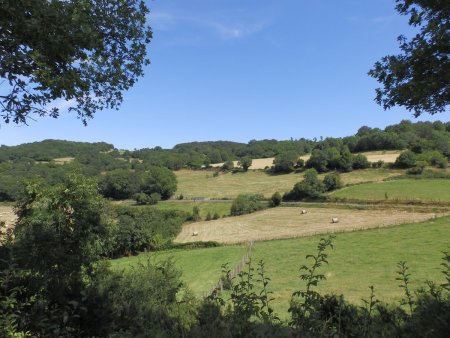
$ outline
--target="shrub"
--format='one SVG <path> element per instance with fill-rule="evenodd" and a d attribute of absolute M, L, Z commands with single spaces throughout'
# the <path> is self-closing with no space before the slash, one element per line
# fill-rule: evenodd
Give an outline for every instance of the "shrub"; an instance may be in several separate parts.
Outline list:
<path fill-rule="evenodd" d="M 430 158 L 430 164 L 433 166 L 444 169 L 445 167 L 446 169 L 448 165 L 448 161 L 446 157 L 439 153 L 434 155 Z"/>
<path fill-rule="evenodd" d="M 234 167 L 234 162 L 232 160 L 228 160 L 222 165 L 221 170 L 226 172 L 232 170 Z"/>
<path fill-rule="evenodd" d="M 376 162 L 372 162 L 372 168 L 382 168 L 384 164 L 384 161 L 383 160 L 379 160 Z"/>
<path fill-rule="evenodd" d="M 353 156 L 353 168 L 356 169 L 365 169 L 370 167 L 370 164 L 368 160 L 367 161 L 367 157 L 361 154 L 358 154 Z"/>
<path fill-rule="evenodd" d="M 176 269 L 172 260 L 155 263 L 149 260 L 132 268 L 117 272 L 106 270 L 99 274 L 87 290 L 90 313 L 86 316 L 90 323 L 90 333 L 86 336 L 99 337 L 179 337 L 183 331 L 188 329 L 195 319 L 194 313 L 195 303 L 194 297 L 183 286 L 181 279 L 181 272 Z"/>
<path fill-rule="evenodd" d="M 270 206 L 272 207 L 276 207 L 280 205 L 282 200 L 281 194 L 279 192 L 275 192 L 272 196 L 270 202 Z"/>
<path fill-rule="evenodd" d="M 292 151 L 286 151 L 288 152 L 283 152 L 277 155 L 274 160 L 273 172 L 276 173 L 288 173 L 294 170 L 294 165 L 297 163 L 298 155 L 296 152 Z"/>
<path fill-rule="evenodd" d="M 118 257 L 126 255 L 135 254 L 139 252 L 150 250 L 157 250 L 171 242 L 174 237 L 180 232 L 185 216 L 182 212 L 176 211 L 164 211 L 153 208 L 137 208 L 121 206 L 113 209 L 110 217 L 116 221 L 110 223 L 106 233 L 102 238 L 101 242 L 102 254 L 109 257 Z"/>
<path fill-rule="evenodd" d="M 285 194 L 283 198 L 286 200 L 300 200 L 306 198 L 312 198 L 312 199 L 320 197 L 323 192 L 324 192 L 324 188 L 323 183 L 319 181 L 317 171 L 314 169 L 309 169 L 305 172 L 303 181 L 296 183 L 293 188 L 289 193 Z"/>
<path fill-rule="evenodd" d="M 330 191 L 338 189 L 340 189 L 342 186 L 341 178 L 339 174 L 337 173 L 330 173 L 332 174 L 327 174 L 324 178 L 323 183 L 325 192 L 326 191 Z"/>
<path fill-rule="evenodd" d="M 192 210 L 192 214 L 191 219 L 193 221 L 197 221 L 201 220 L 200 211 L 199 207 L 198 206 L 194 206 Z"/>
<path fill-rule="evenodd" d="M 296 168 L 303 168 L 305 165 L 305 160 L 300 158 L 299 158 L 296 163 Z"/>
<path fill-rule="evenodd" d="M 251 213 L 263 209 L 264 207 L 260 202 L 264 197 L 260 195 L 250 195 L 240 194 L 233 202 L 230 211 L 231 216 L 236 216 Z"/>
<path fill-rule="evenodd" d="M 249 170 L 248 169 L 252 164 L 252 159 L 250 157 L 246 156 L 239 160 L 238 165 L 239 166 L 245 171 Z"/>
<path fill-rule="evenodd" d="M 136 204 L 141 205 L 145 205 L 150 204 L 150 196 L 144 193 L 137 193 L 134 195 L 134 199 L 136 202 Z"/>
<path fill-rule="evenodd" d="M 154 205 L 158 203 L 161 199 L 161 195 L 160 194 L 155 192 L 155 193 L 150 194 L 149 199 L 149 203 L 150 205 Z"/>
<path fill-rule="evenodd" d="M 312 168 L 319 172 L 324 172 L 328 171 L 328 160 L 327 153 L 324 151 L 320 149 L 314 149 L 310 157 L 306 162 L 306 167 L 308 168 Z"/>
<path fill-rule="evenodd" d="M 143 180 L 143 184 L 141 190 L 149 195 L 153 193 L 158 193 L 161 197 L 161 199 L 165 200 L 171 197 L 175 192 L 177 188 L 177 180 L 175 174 L 170 170 L 166 168 L 153 166 L 144 174 Z"/>
<path fill-rule="evenodd" d="M 424 169 L 424 167 L 422 166 L 414 166 L 416 167 L 409 168 L 406 172 L 406 174 L 411 175 L 421 175 L 423 173 Z"/>
<path fill-rule="evenodd" d="M 411 151 L 409 150 L 405 150 L 407 151 L 402 152 L 396 160 L 394 164 L 395 167 L 400 168 L 410 168 L 415 166 L 416 164 L 416 158 L 415 154 Z"/>

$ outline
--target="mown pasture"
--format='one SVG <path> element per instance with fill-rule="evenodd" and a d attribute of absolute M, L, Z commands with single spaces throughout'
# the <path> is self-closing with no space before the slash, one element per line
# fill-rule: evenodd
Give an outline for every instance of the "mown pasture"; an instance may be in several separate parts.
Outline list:
<path fill-rule="evenodd" d="M 113 202 L 117 205 L 123 205 L 132 206 L 138 208 L 151 208 L 155 207 L 161 210 L 173 210 L 182 211 L 191 214 L 194 207 L 198 207 L 200 216 L 203 220 L 207 217 L 208 213 L 212 216 L 217 213 L 221 217 L 229 216 L 232 202 L 227 200 L 209 201 L 180 200 L 175 200 L 159 201 L 155 206 L 149 205 L 144 205 L 142 206 L 136 205 L 135 201 L 131 200 L 124 201 Z"/>
<path fill-rule="evenodd" d="M 423 221 L 434 217 L 435 213 L 431 211 L 427 212 L 416 212 L 412 210 L 404 211 L 393 208 L 383 210 L 365 209 L 361 210 L 348 208 L 334 208 L 330 206 L 326 208 L 304 207 L 284 207 L 272 208 L 240 216 L 224 218 L 216 220 L 184 224 L 180 233 L 176 238 L 175 242 L 184 243 L 198 241 L 214 241 L 229 244 L 240 243 L 259 240 L 267 240 L 281 238 L 288 238 L 328 233 L 389 226 L 400 224 Z M 337 218 L 339 222 L 331 223 L 332 218 Z M 302 208 L 306 208 L 306 215 L 301 213 Z M 194 232 L 199 235 L 193 236 Z"/>
<path fill-rule="evenodd" d="M 210 201 L 212 202 L 204 201 L 194 201 L 190 200 L 182 201 L 177 201 L 172 200 L 168 201 L 164 201 L 157 203 L 156 207 L 161 210 L 178 210 L 183 211 L 191 214 L 195 206 L 199 208 L 200 218 L 205 219 L 209 213 L 212 216 L 217 213 L 221 217 L 230 216 L 231 201 Z"/>
<path fill-rule="evenodd" d="M 450 202 L 450 179 L 402 179 L 390 181 L 356 185 L 344 188 L 336 191 L 330 194 L 331 197 L 353 200 L 390 200 L 409 201 Z"/>
<path fill-rule="evenodd" d="M 407 261 L 411 275 L 411 287 L 414 291 L 428 279 L 440 283 L 444 281 L 440 266 L 442 251 L 449 250 L 450 226 L 450 217 L 443 217 L 425 222 L 337 234 L 334 243 L 334 249 L 329 252 L 329 265 L 323 266 L 319 272 L 326 274 L 327 280 L 319 284 L 319 292 L 328 293 L 344 294 L 347 299 L 361 305 L 361 299 L 369 297 L 369 286 L 374 285 L 376 297 L 383 301 L 397 301 L 403 296 L 396 280 L 397 262 Z M 320 236 L 312 236 L 290 239 L 256 242 L 253 247 L 252 260 L 253 267 L 260 259 L 265 262 L 267 276 L 271 278 L 269 288 L 273 293 L 274 300 L 272 304 L 281 317 L 286 318 L 292 292 L 303 288 L 304 284 L 299 278 L 299 267 L 303 264 L 309 264 L 304 255 L 315 253 Z M 229 261 L 231 268 L 237 263 L 245 252 L 245 246 L 224 246 L 215 248 L 184 250 L 178 250 L 141 255 L 112 261 L 112 267 L 116 269 L 127 268 L 151 256 L 158 260 L 173 258 L 176 264 L 183 272 L 183 279 L 196 295 L 204 296 L 219 278 L 221 264 Z"/>
<path fill-rule="evenodd" d="M 255 171 L 251 170 L 244 173 L 227 173 L 214 176 L 214 171 L 208 170 L 180 170 L 175 172 L 178 182 L 178 188 L 174 196 L 182 195 L 187 199 L 198 198 L 234 198 L 238 195 L 243 193 L 252 194 L 261 194 L 268 198 L 276 191 L 283 193 L 291 190 L 295 183 L 300 182 L 303 178 L 303 173 L 295 173 L 275 175 L 271 175 L 261 171 Z M 344 184 L 354 184 L 364 182 L 377 182 L 390 177 L 401 175 L 404 172 L 399 170 L 375 169 L 367 169 L 365 170 L 357 170 L 347 173 L 340 174 Z M 324 177 L 323 173 L 320 178 Z"/>

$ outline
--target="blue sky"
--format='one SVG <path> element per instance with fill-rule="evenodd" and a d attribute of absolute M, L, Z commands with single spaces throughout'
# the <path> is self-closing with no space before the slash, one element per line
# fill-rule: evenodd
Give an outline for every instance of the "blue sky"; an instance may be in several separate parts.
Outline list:
<path fill-rule="evenodd" d="M 57 119 L 41 118 L 27 126 L 0 125 L 0 144 L 12 145 L 51 138 L 79 141 L 105 141 L 123 149 L 160 146 L 169 148 L 181 142 L 216 140 L 247 142 L 252 139 L 318 138 L 322 136 L 345 136 L 353 134 L 363 125 L 382 128 L 405 119 L 413 119 L 411 113 L 402 108 L 385 111 L 373 101 L 377 82 L 366 74 L 373 64 L 384 55 L 398 53 L 397 35 L 414 33 L 407 23 L 407 18 L 396 14 L 394 0 L 271 0 L 156 0 L 147 2 L 150 9 L 149 22 L 155 35 L 148 48 L 151 64 L 145 69 L 145 75 L 124 97 L 124 102 L 119 111 L 104 111 L 96 114 L 86 128 L 74 115 L 66 114 Z M 448 119 L 442 114 L 435 117 L 424 115 L 420 120 Z"/>

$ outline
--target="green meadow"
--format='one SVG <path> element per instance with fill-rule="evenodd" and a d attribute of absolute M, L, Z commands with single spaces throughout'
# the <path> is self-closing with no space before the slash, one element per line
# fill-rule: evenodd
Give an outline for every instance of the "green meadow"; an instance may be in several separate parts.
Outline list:
<path fill-rule="evenodd" d="M 450 201 L 450 179 L 400 179 L 391 181 L 356 185 L 343 188 L 332 193 L 328 196 L 347 199 L 370 200 L 410 200 L 433 201 L 437 202 L 441 201 L 446 202 Z"/>
<path fill-rule="evenodd" d="M 142 254 L 135 256 L 122 258 L 110 261 L 113 269 L 126 269 L 131 266 L 135 266 L 149 259 L 162 260 L 170 258 L 183 273 L 182 278 L 197 296 L 205 296 L 212 288 L 217 283 L 221 273 L 221 264 L 229 262 L 233 265 L 240 261 L 246 250 L 245 246 L 236 245 L 234 246 L 227 246 L 210 248 L 181 250 L 173 250 Z"/>
<path fill-rule="evenodd" d="M 443 217 L 432 221 L 391 227 L 337 234 L 334 242 L 334 249 L 329 252 L 329 264 L 320 270 L 328 279 L 319 285 L 319 291 L 329 293 L 344 294 L 347 299 L 355 303 L 360 303 L 361 299 L 369 297 L 369 286 L 374 285 L 377 299 L 385 301 L 397 301 L 403 296 L 396 280 L 397 263 L 405 260 L 410 268 L 412 289 L 416 289 L 428 279 L 438 282 L 443 282 L 440 263 L 443 251 L 450 249 L 450 217 Z M 268 287 L 273 293 L 273 306 L 282 318 L 286 318 L 292 292 L 301 289 L 304 285 L 299 278 L 299 267 L 306 263 L 305 256 L 316 252 L 316 246 L 320 238 L 319 236 L 260 242 L 254 244 L 252 256 L 252 263 L 255 268 L 259 260 L 264 260 L 267 274 L 272 279 Z M 136 256 L 111 261 L 113 269 L 124 269 L 150 257 L 159 260 L 172 258 L 183 273 L 183 279 L 192 291 L 199 296 L 204 296 L 219 278 L 222 264 L 228 262 L 233 266 L 240 261 L 246 250 L 245 246 L 224 246 L 215 248 L 184 250 L 176 250 Z"/>
<path fill-rule="evenodd" d="M 193 209 L 196 205 L 199 209 L 201 218 L 205 219 L 208 213 L 212 216 L 216 213 L 221 217 L 228 216 L 230 215 L 231 201 L 216 201 L 212 202 L 204 201 L 187 201 L 164 201 L 157 203 L 156 207 L 161 210 L 178 210 L 191 213 Z"/>
<path fill-rule="evenodd" d="M 141 206 L 135 204 L 135 201 L 131 200 L 122 201 L 114 202 L 114 204 L 119 205 L 123 205 L 132 206 L 136 208 L 156 208 L 162 210 L 175 210 L 182 211 L 188 213 L 192 213 L 194 207 L 197 206 L 199 209 L 201 219 L 205 219 L 208 213 L 212 216 L 216 213 L 221 217 L 229 216 L 231 207 L 232 201 L 221 200 L 215 201 L 205 201 L 183 200 L 173 200 L 161 201 L 154 205 L 145 205 Z"/>

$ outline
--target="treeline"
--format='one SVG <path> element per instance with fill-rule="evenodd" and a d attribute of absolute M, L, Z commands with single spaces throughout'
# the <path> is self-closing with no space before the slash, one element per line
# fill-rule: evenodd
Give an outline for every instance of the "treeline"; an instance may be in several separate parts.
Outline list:
<path fill-rule="evenodd" d="M 81 162 L 86 161 L 90 157 L 98 157 L 100 153 L 106 157 L 119 158 L 126 160 L 134 159 L 151 165 L 162 166 L 176 170 L 186 167 L 191 168 L 198 168 L 214 163 L 220 163 L 245 157 L 256 158 L 266 158 L 289 152 L 297 154 L 298 156 L 309 153 L 315 149 L 346 146 L 351 153 L 380 150 L 400 150 L 409 149 L 416 153 L 436 150 L 448 157 L 450 156 L 450 122 L 413 122 L 406 120 L 382 129 L 364 126 L 360 128 L 355 135 L 339 138 L 331 138 L 308 140 L 303 138 L 279 141 L 275 140 L 251 140 L 247 144 L 227 141 L 194 142 L 178 144 L 171 149 L 163 149 L 159 147 L 120 151 L 111 144 L 105 143 L 90 143 L 53 140 L 47 140 L 15 146 L 0 146 L 0 162 L 25 158 L 37 161 L 50 161 L 55 158 L 68 157 L 79 158 Z"/>
<path fill-rule="evenodd" d="M 236 160 L 246 157 L 253 158 L 265 158 L 272 157 L 280 153 L 289 152 L 294 152 L 299 155 L 307 154 L 311 151 L 314 141 L 303 139 L 284 141 L 270 140 L 251 140 L 248 144 L 225 141 L 195 142 L 176 145 L 173 149 L 164 149 L 157 147 L 151 149 L 147 148 L 125 154 L 134 158 L 143 160 L 154 165 L 159 165 L 167 167 L 173 170 L 177 170 L 185 167 L 196 169 L 209 166 L 210 164 Z"/>
<path fill-rule="evenodd" d="M 115 151 L 113 155 L 117 156 L 118 152 L 113 145 L 103 142 L 93 143 L 58 140 L 53 140 L 49 139 L 38 142 L 23 144 L 16 146 L 10 146 L 0 145 L 0 162 L 9 160 L 13 161 L 19 159 L 31 159 L 37 161 L 50 161 L 57 158 L 87 156 L 97 155 L 99 153 L 105 153 Z"/>
<path fill-rule="evenodd" d="M 355 135 L 341 138 L 330 138 L 309 140 L 303 139 L 285 141 L 269 140 L 251 140 L 248 144 L 224 141 L 206 142 L 195 142 L 179 144 L 172 149 L 164 149 L 157 147 L 151 149 L 147 148 L 125 154 L 130 157 L 143 160 L 154 165 L 162 165 L 174 170 L 184 168 L 200 168 L 212 164 L 241 159 L 245 157 L 256 158 L 265 158 L 289 155 L 298 157 L 311 152 L 315 149 L 321 150 L 335 148 L 342 153 L 344 148 L 353 153 L 381 150 L 403 150 L 408 149 L 416 153 L 421 153 L 429 151 L 438 151 L 446 157 L 450 157 L 450 122 L 419 122 L 413 123 L 405 119 L 398 124 L 387 126 L 384 130 L 365 126 L 361 127 Z"/>
<path fill-rule="evenodd" d="M 372 128 L 365 126 L 361 127 L 355 135 L 342 138 L 343 143 L 348 146 L 351 152 L 359 152 L 379 150 L 399 150 L 408 149 L 419 153 L 425 151 L 436 150 L 442 152 L 446 157 L 450 156 L 450 122 L 445 123 L 440 121 L 432 122 L 419 122 L 413 123 L 407 120 L 403 120 L 398 124 L 388 126 L 383 130 L 376 128 Z"/>

